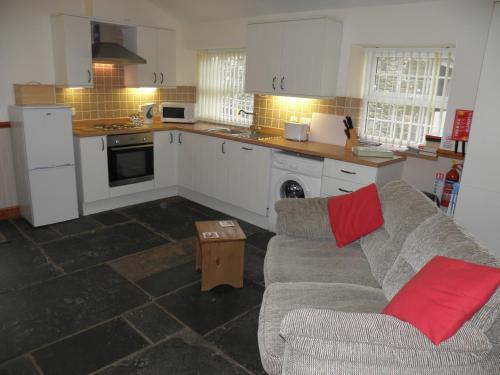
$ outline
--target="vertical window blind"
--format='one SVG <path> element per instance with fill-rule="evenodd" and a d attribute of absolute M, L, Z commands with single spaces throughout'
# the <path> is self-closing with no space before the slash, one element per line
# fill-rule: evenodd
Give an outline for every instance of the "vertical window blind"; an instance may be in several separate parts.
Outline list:
<path fill-rule="evenodd" d="M 365 123 L 361 133 L 367 138 L 397 145 L 417 145 L 425 142 L 425 135 L 442 136 L 454 63 L 454 50 L 449 48 L 441 49 L 368 48 L 366 48 L 365 53 L 364 98 L 366 105 L 366 112 Z"/>
<path fill-rule="evenodd" d="M 236 50 L 226 50 L 224 51 L 201 51 L 198 55 L 198 80 L 197 119 L 235 125 L 250 126 L 252 122 L 252 117 L 245 115 L 241 116 L 237 115 L 240 109 L 251 112 L 253 111 L 253 95 L 244 93 L 246 51 Z"/>

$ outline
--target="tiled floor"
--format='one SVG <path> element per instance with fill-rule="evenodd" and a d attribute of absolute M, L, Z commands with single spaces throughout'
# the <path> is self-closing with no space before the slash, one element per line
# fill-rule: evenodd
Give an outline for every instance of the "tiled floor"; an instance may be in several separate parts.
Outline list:
<path fill-rule="evenodd" d="M 194 270 L 194 220 L 225 219 L 229 216 L 179 197 L 175 197 L 89 216 L 72 221 L 36 229 L 21 219 L 0 222 L 0 231 L 8 241 L 0 246 L 0 375 L 66 374 L 263 374 L 257 344 L 258 315 L 263 291 L 263 262 L 268 241 L 273 234 L 247 223 L 240 223 L 248 237 L 245 259 L 245 285 L 243 289 L 221 286 L 203 294 L 200 290 L 200 275 Z"/>

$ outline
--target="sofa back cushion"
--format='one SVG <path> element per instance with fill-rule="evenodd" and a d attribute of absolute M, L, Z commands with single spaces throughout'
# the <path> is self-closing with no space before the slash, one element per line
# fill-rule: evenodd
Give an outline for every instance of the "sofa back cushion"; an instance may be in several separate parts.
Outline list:
<path fill-rule="evenodd" d="M 382 282 L 382 288 L 387 299 L 391 300 L 398 291 L 430 260 L 437 255 L 464 260 L 473 263 L 496 267 L 500 267 L 500 260 L 493 255 L 460 229 L 452 219 L 440 211 L 428 218 L 411 233 L 406 240 L 399 255 Z M 473 325 L 484 331 L 489 329 L 498 316 L 500 307 L 500 292 L 497 290 L 483 308 L 476 313 L 470 321 Z"/>
<path fill-rule="evenodd" d="M 403 181 L 394 181 L 385 185 L 379 192 L 380 199 L 384 218 L 384 226 L 376 231 L 362 238 L 360 242 L 362 248 L 369 263 L 374 277 L 381 285 L 388 271 L 392 266 L 401 250 L 403 244 L 410 233 L 418 227 L 424 220 L 438 212 L 437 206 L 432 202 L 422 193 Z"/>

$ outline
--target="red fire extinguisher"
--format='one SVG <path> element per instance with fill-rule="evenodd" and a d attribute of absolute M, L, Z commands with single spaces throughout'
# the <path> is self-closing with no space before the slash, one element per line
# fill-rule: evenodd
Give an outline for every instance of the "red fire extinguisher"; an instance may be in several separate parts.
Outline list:
<path fill-rule="evenodd" d="M 460 176 L 459 169 L 461 169 L 461 164 L 457 164 L 453 161 L 452 167 L 447 173 L 445 179 L 441 201 L 441 207 L 448 207 L 450 202 L 454 183 L 459 182 Z"/>

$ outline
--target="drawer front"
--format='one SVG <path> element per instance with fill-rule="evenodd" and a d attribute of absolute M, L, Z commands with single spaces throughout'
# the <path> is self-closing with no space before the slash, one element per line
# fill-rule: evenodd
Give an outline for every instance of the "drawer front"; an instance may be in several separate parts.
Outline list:
<path fill-rule="evenodd" d="M 328 177 L 323 177 L 322 179 L 321 196 L 333 196 L 347 194 L 352 192 L 364 186 L 363 184 L 359 184 L 347 181 L 336 179 Z"/>
<path fill-rule="evenodd" d="M 324 164 L 323 175 L 329 177 L 364 185 L 375 183 L 377 176 L 377 168 L 345 162 L 329 159 L 325 159 Z"/>

